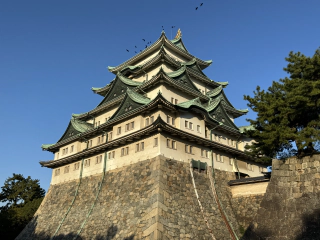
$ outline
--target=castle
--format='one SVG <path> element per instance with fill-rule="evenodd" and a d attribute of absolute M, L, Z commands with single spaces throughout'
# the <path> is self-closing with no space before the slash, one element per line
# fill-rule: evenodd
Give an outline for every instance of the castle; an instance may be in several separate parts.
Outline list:
<path fill-rule="evenodd" d="M 108 67 L 109 71 L 115 74 L 115 78 L 108 84 L 101 88 L 92 88 L 93 92 L 102 96 L 102 101 L 94 109 L 82 114 L 73 114 L 68 126 L 64 133 L 57 143 L 42 145 L 43 149 L 54 153 L 54 159 L 49 161 L 40 161 L 41 166 L 53 169 L 51 184 L 55 184 L 99 173 L 132 164 L 141 160 L 149 159 L 159 155 L 175 160 L 182 161 L 199 160 L 224 171 L 235 172 L 242 176 L 259 176 L 265 167 L 252 161 L 244 152 L 244 146 L 252 141 L 241 134 L 243 130 L 234 124 L 234 119 L 245 114 L 248 110 L 239 110 L 234 108 L 227 98 L 223 90 L 229 82 L 217 82 L 210 79 L 201 71 L 207 67 L 213 62 L 202 60 L 190 54 L 183 43 L 180 28 L 174 40 L 169 40 L 163 31 L 158 40 L 142 51 L 123 63 L 115 67 Z"/>
<path fill-rule="evenodd" d="M 239 128 L 233 123 L 234 119 L 245 114 L 247 110 L 236 110 L 227 99 L 223 90 L 227 83 L 212 81 L 201 71 L 212 63 L 201 60 L 191 55 L 183 45 L 180 29 L 174 40 L 168 40 L 163 32 L 157 41 L 140 53 L 117 67 L 108 67 L 117 77 L 104 87 L 91 89 L 104 98 L 97 107 L 86 113 L 73 115 L 65 132 L 56 144 L 45 145 L 41 147 L 55 154 L 54 160 L 40 162 L 43 167 L 53 168 L 51 185 L 41 205 L 30 222 L 16 239 L 54 240 L 63 239 L 83 240 L 120 239 L 128 240 L 197 239 L 250 239 L 319 239 L 320 155 L 301 159 L 291 158 L 284 161 L 273 160 L 273 171 L 271 180 L 259 176 L 264 167 L 252 161 L 244 152 L 244 146 L 252 142 L 242 134 L 244 127 Z M 248 175 L 255 178 L 236 179 Z"/>

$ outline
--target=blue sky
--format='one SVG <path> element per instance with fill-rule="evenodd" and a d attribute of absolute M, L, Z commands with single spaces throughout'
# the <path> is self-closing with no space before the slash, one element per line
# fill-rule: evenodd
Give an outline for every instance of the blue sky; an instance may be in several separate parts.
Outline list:
<path fill-rule="evenodd" d="M 190 53 L 204 60 L 213 59 L 213 64 L 204 71 L 212 79 L 218 81 L 228 81 L 229 85 L 225 90 L 227 95 L 236 108 L 247 108 L 243 95 L 252 93 L 257 85 L 266 88 L 287 74 L 282 70 L 286 65 L 285 58 L 290 51 L 299 51 L 310 57 L 320 45 L 320 0 L 267 0 L 229 0 L 219 1 L 207 0 L 117 1 L 59 1 L 0 1 L 0 124 L 2 128 L 0 143 L 1 166 L 0 171 L 0 186 L 13 173 L 20 173 L 40 180 L 41 186 L 47 190 L 50 184 L 51 170 L 39 166 L 39 160 L 51 160 L 54 156 L 48 152 L 43 152 L 40 147 L 43 143 L 55 143 L 63 133 L 67 126 L 72 114 L 89 111 L 100 102 L 101 97 L 92 93 L 90 87 L 101 87 L 113 80 L 113 74 L 109 73 L 106 67 L 118 65 L 134 55 L 134 45 L 142 49 L 144 45 L 142 39 L 154 42 L 160 36 L 163 25 L 168 38 L 171 37 L 171 26 L 176 26 L 172 35 L 175 35 L 177 28 L 181 28 L 184 42 Z M 246 116 L 236 120 L 237 125 L 247 125 L 246 118 L 255 118 L 252 112 Z M 202 1 L 204 6 L 199 7 Z"/>

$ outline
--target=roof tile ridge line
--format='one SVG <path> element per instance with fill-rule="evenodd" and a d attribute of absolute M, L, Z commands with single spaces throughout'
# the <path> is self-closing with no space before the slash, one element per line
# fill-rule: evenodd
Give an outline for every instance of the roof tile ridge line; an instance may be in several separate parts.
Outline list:
<path fill-rule="evenodd" d="M 204 94 L 196 87 L 187 71 L 186 72 L 186 68 L 187 67 L 183 66 L 181 68 L 174 72 L 177 72 L 178 75 L 174 76 L 171 77 L 169 72 L 168 74 L 167 72 L 167 76 L 169 76 L 170 78 L 175 77 L 177 77 L 184 73 L 188 76 L 187 77 L 191 83 L 191 85 L 195 88 L 193 89 L 197 89 L 195 91 L 199 92 L 201 94 L 206 97 L 208 97 Z M 178 74 L 178 73 L 180 69 L 180 73 Z"/>
<path fill-rule="evenodd" d="M 87 112 L 80 116 L 75 117 L 81 119 L 82 119 L 93 114 L 97 111 L 103 110 L 104 108 L 109 107 L 107 106 L 111 103 L 115 103 L 120 100 L 121 100 L 121 98 L 125 96 L 125 93 L 124 93 L 120 95 L 115 98 L 112 99 L 106 102 L 101 105 L 96 106 L 95 108 Z M 100 102 L 101 103 L 103 100 Z"/>
<path fill-rule="evenodd" d="M 185 51 L 178 47 L 169 40 L 168 41 L 167 40 L 168 44 L 172 46 L 180 52 L 190 57 L 191 59 L 196 58 L 196 60 L 202 63 L 204 64 L 202 65 L 208 66 L 212 64 L 210 62 L 209 64 L 205 61 L 200 59 L 193 55 L 188 52 Z"/>
<path fill-rule="evenodd" d="M 214 97 L 212 96 L 217 96 L 223 89 L 222 85 L 219 85 L 219 86 L 208 92 L 207 91 L 207 96 Z"/>
<path fill-rule="evenodd" d="M 188 68 L 189 69 L 195 72 L 199 75 L 201 75 L 205 77 L 211 81 L 212 81 L 203 71 L 200 67 L 197 61 L 197 58 L 195 58 L 189 61 L 190 62 L 185 62 L 184 66 L 185 64 Z M 193 64 L 196 64 L 196 66 L 198 69 L 200 73 L 200 74 L 196 71 L 190 67 L 189 66 Z M 210 63 L 209 66 L 211 65 Z"/>
<path fill-rule="evenodd" d="M 134 90 L 130 90 L 132 89 L 127 88 L 127 93 L 132 100 L 136 102 L 133 98 L 137 97 L 147 100 L 151 101 L 149 100 L 151 99 L 147 97 L 141 94 L 140 94 Z"/>
<path fill-rule="evenodd" d="M 98 145 L 88 149 L 85 150 L 88 150 L 88 151 L 83 151 L 76 153 L 72 155 L 67 156 L 64 158 L 58 159 L 59 162 L 63 162 L 64 160 L 68 160 L 68 158 L 75 157 L 80 157 L 84 154 L 88 154 L 88 152 L 89 151 L 91 151 L 91 152 L 97 148 L 102 148 L 106 146 L 112 142 L 112 143 L 116 141 L 120 142 L 135 135 L 139 134 L 144 135 L 144 132 L 148 130 L 148 129 L 152 130 L 152 128 L 155 128 L 155 124 L 157 124 L 157 118 L 154 122 L 149 125 L 142 128 L 127 135 L 125 135 L 119 138 L 117 138 L 109 142 Z M 42 163 L 53 163 L 58 161 L 56 160 L 51 160 L 46 162 L 44 161 L 40 161 L 40 165 Z M 76 155 L 81 155 L 79 156 L 74 156 Z"/>
<path fill-rule="evenodd" d="M 207 100 L 209 100 L 209 97 L 203 94 L 198 90 L 195 90 L 176 81 L 166 74 L 167 73 L 163 71 L 162 73 L 164 77 L 165 78 L 171 82 L 175 85 L 180 87 L 185 90 L 188 90 L 190 92 L 196 93 L 196 95 L 198 95 L 199 97 L 199 95 Z"/>
<path fill-rule="evenodd" d="M 189 52 L 186 47 L 182 39 L 182 36 L 180 36 L 180 37 L 176 39 L 177 38 L 175 38 L 169 41 L 173 42 L 171 43 L 176 43 L 180 41 L 180 42 L 187 53 L 188 52 Z"/>
<path fill-rule="evenodd" d="M 222 105 L 220 100 L 219 105 L 221 104 L 221 106 L 220 106 L 222 110 L 224 113 L 228 118 L 229 124 L 230 122 L 232 126 L 233 125 L 239 132 L 239 130 L 235 123 L 232 121 L 224 108 L 223 103 Z M 224 123 L 223 125 L 225 125 Z M 228 127 L 227 125 L 226 127 Z"/>
<path fill-rule="evenodd" d="M 214 86 L 218 85 L 222 85 L 217 82 L 209 78 L 207 75 L 203 74 L 203 75 L 198 73 L 198 72 L 191 68 L 187 66 L 186 70 L 187 68 L 187 72 L 188 71 L 192 74 L 193 74 L 203 79 L 209 83 L 216 85 Z"/>
<path fill-rule="evenodd" d="M 141 82 L 135 81 L 131 79 L 124 76 L 123 77 L 123 73 L 122 75 L 120 71 L 119 73 L 118 71 L 117 76 L 124 84 L 132 86 L 129 82 L 133 82 L 132 83 L 141 85 Z"/>
<path fill-rule="evenodd" d="M 110 67 L 110 69 L 112 69 L 121 68 L 119 67 L 124 66 L 128 64 L 128 62 L 132 61 L 136 59 L 145 53 L 146 51 L 151 49 L 155 47 L 159 42 L 164 41 L 162 40 L 163 36 L 166 37 L 165 34 L 161 34 L 159 38 L 151 45 L 143 50 L 126 61 L 122 63 L 115 67 Z M 107 68 L 109 69 L 109 67 Z M 112 70 L 110 70 L 108 70 L 110 71 Z"/>

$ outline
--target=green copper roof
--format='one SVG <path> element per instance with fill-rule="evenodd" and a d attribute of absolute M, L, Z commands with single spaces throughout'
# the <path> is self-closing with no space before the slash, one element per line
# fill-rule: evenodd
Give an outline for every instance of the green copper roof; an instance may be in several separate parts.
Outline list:
<path fill-rule="evenodd" d="M 118 109 L 117 110 L 109 120 L 110 121 L 129 113 L 140 107 L 150 103 L 151 100 L 148 98 L 128 88 L 127 88 L 125 97 L 122 101 Z"/>
<path fill-rule="evenodd" d="M 41 148 L 45 150 L 46 149 L 47 149 L 51 146 L 52 146 L 56 144 L 42 144 Z"/>
<path fill-rule="evenodd" d="M 223 86 L 227 86 L 229 84 L 226 80 L 226 82 L 215 82 Z"/>
<path fill-rule="evenodd" d="M 220 84 L 220 86 L 206 93 L 206 95 L 210 97 L 214 97 L 218 95 L 222 91 L 222 87 Z"/>
<path fill-rule="evenodd" d="M 244 133 L 246 129 L 247 130 L 255 130 L 254 126 L 250 125 L 246 126 L 242 126 L 238 127 L 241 133 Z"/>
<path fill-rule="evenodd" d="M 180 36 L 179 38 L 170 40 L 170 42 L 171 42 L 178 47 L 183 50 L 187 52 L 188 52 L 184 44 L 183 43 L 182 39 L 181 38 Z"/>
<path fill-rule="evenodd" d="M 201 108 L 205 109 L 201 102 L 199 98 L 197 98 L 184 102 L 180 103 L 177 105 L 184 108 L 188 108 L 192 106 L 197 106 Z"/>
<path fill-rule="evenodd" d="M 58 141 L 59 142 L 60 142 L 66 139 L 76 135 L 80 133 L 82 133 L 88 130 L 93 129 L 93 125 L 89 123 L 82 121 L 76 118 L 72 118 L 70 121 L 68 126 L 66 130 L 62 136 Z"/>
<path fill-rule="evenodd" d="M 208 103 L 206 107 L 206 109 L 209 113 L 210 112 L 216 108 L 219 104 L 221 100 L 220 98 L 215 98 L 217 99 L 211 99 Z"/>
<path fill-rule="evenodd" d="M 110 89 L 107 93 L 104 98 L 98 105 L 99 106 L 100 106 L 108 102 L 121 95 L 125 94 L 127 88 L 133 88 L 141 85 L 144 83 L 140 82 L 134 81 L 129 78 L 124 77 L 119 71 L 116 77 L 113 81 L 112 86 L 111 84 Z"/>
<path fill-rule="evenodd" d="M 148 104 L 151 100 L 148 98 L 128 88 L 127 91 L 128 96 L 134 101 L 138 103 L 144 104 Z"/>
<path fill-rule="evenodd" d="M 125 70 L 126 69 L 134 70 L 138 68 L 142 68 L 141 67 L 140 65 L 136 65 L 132 66 L 125 66 L 120 72 Z"/>

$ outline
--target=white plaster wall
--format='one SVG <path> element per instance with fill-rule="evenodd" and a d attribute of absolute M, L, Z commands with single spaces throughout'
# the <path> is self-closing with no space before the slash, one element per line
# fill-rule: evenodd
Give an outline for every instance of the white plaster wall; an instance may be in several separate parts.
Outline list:
<path fill-rule="evenodd" d="M 178 104 L 195 98 L 195 97 L 185 93 L 180 90 L 174 88 L 166 85 L 162 85 L 161 88 L 160 88 L 163 95 L 167 100 L 171 102 L 171 98 L 174 97 L 172 98 L 178 99 Z"/>
<path fill-rule="evenodd" d="M 79 141 L 75 141 L 77 142 L 73 142 L 69 144 L 59 148 L 59 158 L 58 159 L 58 154 L 57 154 L 58 152 L 56 152 L 54 156 L 54 160 L 60 159 L 74 154 L 80 151 L 81 151 L 81 145 Z M 63 149 L 65 149 L 68 148 L 68 152 L 67 154 L 63 154 Z M 69 152 L 71 151 L 71 146 L 73 146 L 73 152 Z"/>
<path fill-rule="evenodd" d="M 267 187 L 269 183 L 270 182 L 259 182 L 261 183 L 256 183 L 237 185 L 231 186 L 231 190 L 232 196 L 233 197 L 250 196 L 251 195 L 265 194 L 266 192 Z"/>
<path fill-rule="evenodd" d="M 165 49 L 169 56 L 176 60 L 176 61 L 183 62 L 187 62 L 190 61 L 186 58 L 182 56 L 175 52 L 174 52 L 170 49 L 166 47 L 165 48 Z"/>
<path fill-rule="evenodd" d="M 192 82 L 193 80 L 194 85 L 198 88 L 196 89 L 200 89 L 203 94 L 204 94 L 212 90 L 213 88 L 209 86 L 203 82 L 191 76 L 190 75 Z"/>
<path fill-rule="evenodd" d="M 95 123 L 98 123 L 100 120 L 100 125 L 105 123 L 106 122 L 106 118 L 108 119 L 110 117 L 114 114 L 120 105 L 120 104 L 117 105 L 112 107 L 108 109 L 99 115 L 95 118 Z"/>
<path fill-rule="evenodd" d="M 192 113 L 188 112 L 182 112 L 181 111 L 179 121 L 180 119 L 180 129 L 184 131 L 192 134 L 201 137 L 205 138 L 205 122 L 201 118 L 197 116 Z M 190 122 L 193 124 L 193 129 L 187 128 L 185 126 L 185 121 L 188 121 L 188 126 Z M 200 132 L 197 131 L 197 126 L 199 125 L 200 127 Z"/>
<path fill-rule="evenodd" d="M 125 121 L 113 126 L 113 139 L 116 139 L 129 134 L 140 130 L 143 126 L 143 117 L 140 115 Z M 128 131 L 125 130 L 126 123 L 127 124 L 132 122 L 134 122 L 134 128 Z M 119 134 L 117 133 L 118 127 L 121 127 L 121 133 Z"/>

